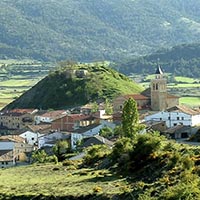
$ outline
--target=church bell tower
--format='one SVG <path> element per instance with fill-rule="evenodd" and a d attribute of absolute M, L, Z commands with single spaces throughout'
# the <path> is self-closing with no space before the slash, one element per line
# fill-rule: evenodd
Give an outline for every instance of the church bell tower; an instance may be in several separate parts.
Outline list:
<path fill-rule="evenodd" d="M 152 79 L 151 82 L 150 86 L 151 90 L 151 109 L 155 111 L 161 111 L 166 109 L 167 105 L 167 82 L 165 78 L 162 70 L 160 66 L 158 64 L 155 74 L 155 79 Z"/>

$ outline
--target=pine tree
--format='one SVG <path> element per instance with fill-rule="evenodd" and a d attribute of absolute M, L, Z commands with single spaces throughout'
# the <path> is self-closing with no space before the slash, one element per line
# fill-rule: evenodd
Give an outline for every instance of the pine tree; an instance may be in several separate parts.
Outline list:
<path fill-rule="evenodd" d="M 137 104 L 135 100 L 131 98 L 129 98 L 124 104 L 122 116 L 122 136 L 126 137 L 133 138 L 139 130 L 139 116 L 137 108 Z"/>

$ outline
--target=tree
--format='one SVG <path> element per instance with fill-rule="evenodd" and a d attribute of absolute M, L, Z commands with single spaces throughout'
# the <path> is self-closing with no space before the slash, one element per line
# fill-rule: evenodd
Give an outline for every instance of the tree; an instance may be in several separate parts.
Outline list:
<path fill-rule="evenodd" d="M 131 98 L 129 98 L 124 104 L 122 115 L 122 136 L 131 138 L 134 137 L 137 132 L 140 128 L 139 127 L 139 116 L 137 108 L 137 104 L 135 100 Z"/>
<path fill-rule="evenodd" d="M 70 153 L 70 147 L 68 141 L 63 140 L 59 140 L 59 142 L 58 140 L 53 148 L 53 151 L 56 156 L 57 156 L 59 161 L 63 159 L 64 154 L 68 153 L 69 151 Z"/>

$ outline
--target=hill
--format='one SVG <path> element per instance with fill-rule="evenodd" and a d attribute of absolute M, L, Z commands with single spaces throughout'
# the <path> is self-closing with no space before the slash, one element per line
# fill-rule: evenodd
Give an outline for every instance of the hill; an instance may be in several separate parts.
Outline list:
<path fill-rule="evenodd" d="M 135 73 L 150 73 L 150 74 L 155 72 L 155 67 L 158 63 L 162 65 L 164 69 L 167 73 L 171 73 L 175 75 L 192 77 L 196 78 L 200 78 L 200 43 L 197 44 L 181 45 L 172 48 L 159 50 L 153 54 L 136 58 L 137 59 L 131 59 L 127 62 L 123 63 L 118 66 L 119 71 L 126 74 Z"/>
<path fill-rule="evenodd" d="M 147 54 L 163 47 L 170 47 L 185 43 L 190 43 L 199 42 L 200 20 L 200 2 L 195 0 L 170 0 L 166 1 L 146 0 L 135 1 L 131 0 L 100 0 L 96 1 L 90 0 L 50 0 L 32 0 L 28 1 L 24 0 L 2 0 L 0 3 L 0 58 L 22 58 L 26 57 L 38 60 L 76 60 L 80 61 L 109 60 L 117 61 L 135 56 Z"/>
<path fill-rule="evenodd" d="M 23 166 L 13 167 L 9 169 L 0 169 L 1 174 L 0 179 L 1 184 L 0 197 L 1 200 L 27 200 L 31 199 L 42 200 L 64 200 L 68 199 L 73 200 L 122 200 L 120 199 L 128 200 L 132 199 L 139 200 L 176 200 L 180 199 L 185 200 L 199 200 L 200 194 L 199 183 L 200 185 L 200 155 L 199 157 L 200 149 L 198 146 L 179 144 L 154 134 L 147 133 L 147 134 L 138 135 L 134 140 L 129 138 L 122 138 L 116 142 L 113 149 L 107 147 L 103 145 L 95 145 L 86 150 L 86 157 L 79 161 L 66 160 L 56 164 L 51 163 L 45 164 L 35 164 L 28 166 Z M 88 160 L 91 165 L 87 164 Z M 114 160 L 110 159 L 114 156 Z"/>
<path fill-rule="evenodd" d="M 127 77 L 106 66 L 106 63 L 78 64 L 70 64 L 62 63 L 62 67 L 61 67 L 54 71 L 50 72 L 50 74 L 43 79 L 17 99 L 6 107 L 5 109 L 18 108 L 35 108 L 50 109 L 67 108 L 71 107 L 85 104 L 91 101 L 92 102 L 99 99 L 111 99 L 117 95 L 121 94 L 138 93 L 142 90 L 142 87 L 138 85 L 131 80 Z"/>

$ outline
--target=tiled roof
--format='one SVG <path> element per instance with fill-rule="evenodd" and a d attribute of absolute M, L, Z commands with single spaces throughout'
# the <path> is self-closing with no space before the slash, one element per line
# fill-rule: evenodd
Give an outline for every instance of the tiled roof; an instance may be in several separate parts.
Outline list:
<path fill-rule="evenodd" d="M 84 127 L 78 129 L 73 131 L 75 133 L 83 133 L 87 131 L 95 128 L 99 126 L 101 124 L 94 124 Z"/>
<path fill-rule="evenodd" d="M 0 159 L 1 163 L 3 161 L 12 161 L 13 159 L 12 155 L 11 157 L 12 151 L 13 150 L 0 150 Z"/>
<path fill-rule="evenodd" d="M 183 105 L 178 105 L 167 109 L 168 112 L 181 112 L 191 115 L 199 115 L 200 113 L 198 110 L 195 110 L 190 108 Z"/>
<path fill-rule="evenodd" d="M 113 142 L 105 138 L 98 135 L 95 135 L 95 136 L 85 139 L 87 140 L 83 143 L 82 147 L 86 147 L 91 146 L 97 144 L 104 144 L 111 147 L 112 145 L 113 147 Z"/>
<path fill-rule="evenodd" d="M 135 100 L 147 100 L 150 98 L 141 94 L 127 94 L 129 95 L 124 95 L 124 96 L 127 100 L 129 98 L 133 98 Z"/>
<path fill-rule="evenodd" d="M 77 114 L 69 114 L 68 116 L 72 118 L 74 120 L 79 120 L 88 119 L 92 116 L 89 115 Z"/>
<path fill-rule="evenodd" d="M 9 141 L 16 142 L 20 142 L 24 143 L 25 141 L 26 140 L 18 135 L 6 135 L 4 136 L 0 136 L 0 141 Z"/>
<path fill-rule="evenodd" d="M 64 116 L 66 115 L 66 111 L 64 110 L 56 110 L 54 111 L 50 111 L 45 113 L 41 115 L 43 117 L 55 119 L 59 117 Z"/>
<path fill-rule="evenodd" d="M 37 109 L 15 109 L 8 111 L 11 113 L 17 113 L 26 114 L 27 113 L 32 114 L 32 113 L 37 111 Z"/>
<path fill-rule="evenodd" d="M 51 124 L 40 124 L 36 125 L 31 125 L 27 126 L 31 131 L 35 132 L 39 132 L 44 130 L 49 129 L 51 128 Z"/>
<path fill-rule="evenodd" d="M 181 98 L 179 97 L 174 95 L 168 94 L 167 95 L 168 100 L 170 98 Z"/>

